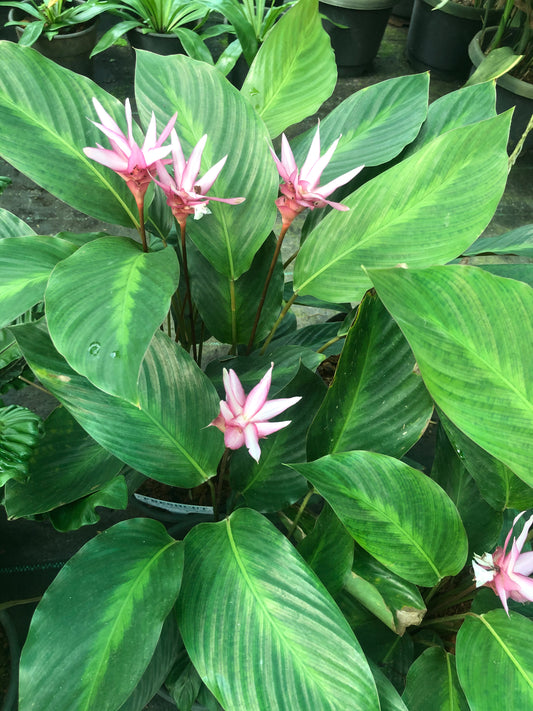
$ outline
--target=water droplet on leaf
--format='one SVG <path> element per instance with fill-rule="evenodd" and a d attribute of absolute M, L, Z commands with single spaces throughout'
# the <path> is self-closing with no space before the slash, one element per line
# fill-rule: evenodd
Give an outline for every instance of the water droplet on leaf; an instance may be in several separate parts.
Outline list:
<path fill-rule="evenodd" d="M 94 342 L 89 345 L 89 349 L 88 350 L 90 355 L 95 356 L 99 354 L 101 347 L 100 343 L 96 342 Z"/>

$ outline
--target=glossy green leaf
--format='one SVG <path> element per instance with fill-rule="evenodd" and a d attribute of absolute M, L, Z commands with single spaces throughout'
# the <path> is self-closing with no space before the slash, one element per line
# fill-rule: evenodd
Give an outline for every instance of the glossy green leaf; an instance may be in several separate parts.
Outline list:
<path fill-rule="evenodd" d="M 495 104 L 496 100 L 495 84 L 489 82 L 472 86 L 466 86 L 443 95 L 431 103 L 428 109 L 427 118 L 414 142 L 408 149 L 408 155 L 426 144 L 434 138 L 448 131 L 486 119 L 496 116 Z"/>
<path fill-rule="evenodd" d="M 479 264 L 478 266 L 489 273 L 506 278 L 512 279 L 523 282 L 533 288 L 533 263 L 504 263 L 502 264 Z"/>
<path fill-rule="evenodd" d="M 407 676 L 406 685 L 402 698 L 410 711 L 471 711 L 469 706 L 459 683 L 457 676 L 455 657 L 439 647 L 431 647 L 423 652 L 412 665 Z"/>
<path fill-rule="evenodd" d="M 82 148 L 102 143 L 103 135 L 88 118 L 97 119 L 92 100 L 95 96 L 122 128 L 126 130 L 123 107 L 119 102 L 90 80 L 65 69 L 31 49 L 3 41 L 0 45 L 0 64 L 11 69 L 0 77 L 0 124 L 3 128 L 0 138 L 0 155 L 39 185 L 73 207 L 100 220 L 130 227 L 138 225 L 137 211 L 133 197 L 124 180 L 109 169 L 85 157 Z"/>
<path fill-rule="evenodd" d="M 507 508 L 514 508 L 518 510 L 523 510 L 533 507 L 533 489 L 518 477 L 504 464 L 475 443 L 453 424 L 440 410 L 439 416 L 448 437 L 459 457 L 475 481 L 481 495 L 495 511 L 501 511 Z"/>
<path fill-rule="evenodd" d="M 297 548 L 299 552 L 333 597 L 340 591 L 343 586 L 346 576 L 350 574 L 353 561 L 355 543 L 329 505 L 325 504 L 312 530 L 302 541 Z"/>
<path fill-rule="evenodd" d="M 507 144 L 509 115 L 505 114 L 479 123 L 450 131 L 432 141 L 414 154 L 362 186 L 343 202 L 351 209 L 345 212 L 332 210 L 311 233 L 305 241 L 295 262 L 294 275 L 295 291 L 334 301 L 358 301 L 372 284 L 364 269 L 390 267 L 406 263 L 413 269 L 446 262 L 460 254 L 480 233 L 489 222 L 503 193 L 507 176 Z"/>
<path fill-rule="evenodd" d="M 14 405 L 10 405 L 6 407 L 0 407 L 0 485 L 9 484 L 10 480 L 23 481 L 28 477 L 28 465 L 31 454 L 43 434 L 42 422 L 40 417 L 27 408 Z"/>
<path fill-rule="evenodd" d="M 431 587 L 444 577 L 458 573 L 465 563 L 467 550 L 466 535 L 456 508 L 444 491 L 422 473 L 393 458 L 370 452 L 358 451 L 325 456 L 314 462 L 291 465 L 308 479 L 329 504 L 357 542 L 374 557 L 396 574 L 415 584 Z"/>
<path fill-rule="evenodd" d="M 470 247 L 463 252 L 467 256 L 471 255 L 490 254 L 510 254 L 533 257 L 533 225 L 525 225 L 497 236 L 487 237 L 481 237 Z"/>
<path fill-rule="evenodd" d="M 500 512 L 494 510 L 482 497 L 474 479 L 469 472 L 456 450 L 449 441 L 442 427 L 437 431 L 437 437 L 435 457 L 431 473 L 431 478 L 438 483 L 454 502 L 459 512 L 468 537 L 469 547 L 469 560 L 476 553 L 492 550 L 496 545 L 502 528 L 503 518 Z"/>
<path fill-rule="evenodd" d="M 407 627 L 420 624 L 426 612 L 426 607 L 418 589 L 415 585 L 394 574 L 360 547 L 356 547 L 351 574 L 345 579 L 345 588 L 348 592 L 394 632 L 402 636 Z"/>
<path fill-rule="evenodd" d="M 515 53 L 514 49 L 509 46 L 503 46 L 492 50 L 487 54 L 471 76 L 470 76 L 466 84 L 471 85 L 482 82 L 488 82 L 501 76 L 507 73 L 521 61 L 523 56 Z"/>
<path fill-rule="evenodd" d="M 221 198 L 246 197 L 245 202 L 239 205 L 210 202 L 209 207 L 212 213 L 197 221 L 188 220 L 187 233 L 202 253 L 219 272 L 235 279 L 248 270 L 256 253 L 272 229 L 276 215 L 275 199 L 277 195 L 278 180 L 276 168 L 268 149 L 269 139 L 265 125 L 247 101 L 215 68 L 184 56 L 177 55 L 166 57 L 137 51 L 136 96 L 142 121 L 146 125 L 153 110 L 160 123 L 166 122 L 174 112 L 178 112 L 176 127 L 186 157 L 204 134 L 208 136 L 202 159 L 201 175 L 227 154 L 227 161 L 209 193 Z"/>
<path fill-rule="evenodd" d="M 277 511 L 293 503 L 306 494 L 308 487 L 306 480 L 295 471 L 284 466 L 285 462 L 305 460 L 306 436 L 308 427 L 324 396 L 325 386 L 319 376 L 302 366 L 290 383 L 277 393 L 276 397 L 284 398 L 298 396 L 303 399 L 283 413 L 283 419 L 291 419 L 290 425 L 261 441 L 261 456 L 259 462 L 255 462 L 244 447 L 233 453 L 231 463 L 231 477 L 232 489 L 242 495 L 247 505 L 259 511 Z"/>
<path fill-rule="evenodd" d="M 129 494 L 127 484 L 123 476 L 118 476 L 104 484 L 96 491 L 81 499 L 62 506 L 49 512 L 50 521 L 56 530 L 63 532 L 77 530 L 83 526 L 96 524 L 100 519 L 100 514 L 96 509 L 101 507 L 116 510 L 125 510 L 128 505 Z"/>
<path fill-rule="evenodd" d="M 55 237 L 27 236 L 0 239 L 0 271 L 2 275 L 2 288 L 0 294 L 0 328 L 7 325 L 20 315 L 42 300 L 48 279 L 56 264 L 70 256 L 76 249 L 71 243 Z"/>
<path fill-rule="evenodd" d="M 316 459 L 324 454 L 361 449 L 375 451 L 399 458 L 412 447 L 425 430 L 433 410 L 433 404 L 421 378 L 415 371 L 415 360 L 408 343 L 398 327 L 374 293 L 368 293 L 360 306 L 356 320 L 349 333 L 336 369 L 334 378 L 321 407 L 309 430 L 308 439 L 308 459 Z"/>
<path fill-rule="evenodd" d="M 219 400 L 215 391 L 206 377 L 187 354 L 160 331 L 157 331 L 143 363 L 139 380 L 139 407 L 98 390 L 82 376 L 74 372 L 52 346 L 44 324 L 40 323 L 14 329 L 17 340 L 30 366 L 40 380 L 70 412 L 91 437 L 117 457 L 145 475 L 175 486 L 191 488 L 214 476 L 223 450 L 223 443 L 216 429 L 207 427 L 218 411 Z"/>
<path fill-rule="evenodd" d="M 52 708 L 58 711 L 88 711 L 117 709 L 130 695 L 151 659 L 159 639 L 162 626 L 178 595 L 183 567 L 183 545 L 171 538 L 161 524 L 150 519 L 132 519 L 118 524 L 93 538 L 65 565 L 44 595 L 35 613 L 21 658 L 19 711 Z M 68 625 L 64 624 L 68 612 Z"/>
<path fill-rule="evenodd" d="M 156 252 L 144 253 L 137 243 L 125 237 L 109 237 L 89 242 L 56 267 L 48 283 L 45 296 L 47 323 L 55 346 L 72 368 L 83 375 L 98 388 L 137 404 L 137 382 L 142 361 L 154 333 L 164 320 L 169 309 L 171 297 L 177 287 L 179 270 L 176 252 L 170 247 Z"/>
<path fill-rule="evenodd" d="M 409 711 L 402 700 L 395 688 L 389 680 L 377 665 L 370 660 L 369 664 L 376 683 L 381 707 L 381 711 Z"/>
<path fill-rule="evenodd" d="M 533 621 L 517 613 L 512 613 L 509 618 L 503 610 L 495 610 L 479 616 L 467 618 L 458 632 L 456 651 L 457 672 L 471 711 L 501 711 L 502 706 L 508 711 L 521 711 L 533 707 L 533 649 L 531 642 L 533 631 Z"/>
<path fill-rule="evenodd" d="M 529 485 L 533 484 L 530 447 L 533 436 L 533 328 L 531 317 L 533 310 L 533 289 L 520 282 L 494 276 L 476 267 L 460 266 L 446 266 L 422 270 L 400 269 L 372 272 L 372 277 L 380 297 L 397 322 L 410 343 L 426 386 L 436 403 L 453 423 L 477 444 L 508 466 Z"/>
<path fill-rule="evenodd" d="M 429 75 L 423 74 L 392 78 L 361 89 L 347 98 L 320 122 L 320 134 L 323 151 L 341 136 L 339 143 L 330 161 L 322 174 L 321 185 L 360 165 L 375 166 L 383 164 L 395 157 L 416 137 L 425 118 L 428 108 Z M 303 162 L 317 128 L 312 128 L 294 141 L 294 150 L 299 166 Z"/>
<path fill-rule="evenodd" d="M 196 526 L 186 537 L 184 580 L 178 603 L 180 628 L 187 650 L 198 672 L 226 711 L 270 711 L 275 708 L 312 709 L 316 711 L 336 711 L 349 708 L 355 711 L 373 711 L 380 708 L 373 678 L 358 644 L 344 618 L 322 585 L 297 554 L 289 542 L 261 515 L 251 509 L 239 509 L 223 522 Z M 208 616 L 210 625 L 198 625 L 198 618 Z M 217 570 L 217 584 L 213 585 L 213 570 Z"/>
<path fill-rule="evenodd" d="M 331 95 L 335 87 L 337 76 L 334 54 L 327 34 L 323 27 L 319 13 L 318 0 L 299 0 L 276 24 L 266 38 L 249 70 L 241 91 L 264 121 L 271 137 L 277 136 L 288 127 L 299 122 L 316 112 L 324 101 Z"/>
<path fill-rule="evenodd" d="M 9 518 L 15 518 L 43 513 L 91 494 L 118 474 L 123 464 L 94 441 L 78 424 L 65 408 L 57 408 L 46 420 L 44 437 L 34 451 L 28 462 L 28 479 L 25 483 L 10 482 L 5 488 L 5 505 Z"/>
<path fill-rule="evenodd" d="M 17 237 L 35 234 L 34 230 L 30 227 L 22 220 L 15 215 L 0 207 L 0 239 L 8 237 Z"/>

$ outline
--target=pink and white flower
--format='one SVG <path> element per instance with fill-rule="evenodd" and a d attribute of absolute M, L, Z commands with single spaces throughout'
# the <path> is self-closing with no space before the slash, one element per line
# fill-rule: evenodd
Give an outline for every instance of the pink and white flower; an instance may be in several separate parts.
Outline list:
<path fill-rule="evenodd" d="M 174 176 L 170 176 L 165 167 L 163 162 L 159 161 L 156 166 L 158 179 L 155 180 L 163 190 L 167 198 L 167 202 L 178 222 L 183 226 L 188 216 L 193 214 L 195 220 L 210 212 L 207 207 L 210 200 L 236 205 L 242 203 L 245 197 L 229 198 L 207 197 L 206 194 L 210 189 L 224 166 L 227 156 L 225 156 L 207 171 L 201 179 L 197 179 L 200 170 L 202 154 L 207 141 L 207 135 L 203 136 L 193 149 L 187 162 L 185 159 L 181 145 L 176 132 L 172 129 L 171 134 L 172 157 Z"/>
<path fill-rule="evenodd" d="M 507 552 L 508 545 L 515 525 L 525 512 L 521 512 L 513 521 L 513 525 L 506 538 L 503 548 L 499 545 L 493 554 L 485 553 L 481 556 L 475 555 L 472 562 L 477 587 L 485 586 L 490 588 L 498 595 L 507 614 L 509 614 L 507 599 L 509 598 L 518 602 L 524 602 L 533 601 L 533 580 L 530 576 L 533 572 L 533 551 L 521 553 L 530 529 L 533 524 L 533 515 L 526 521 L 519 537 L 513 539 L 511 550 Z"/>
<path fill-rule="evenodd" d="M 142 206 L 147 188 L 153 178 L 151 171 L 155 170 L 155 162 L 162 161 L 171 152 L 171 145 L 162 145 L 170 134 L 176 120 L 177 114 L 172 117 L 158 139 L 156 131 L 156 120 L 153 112 L 142 147 L 137 144 L 133 137 L 132 113 L 129 98 L 125 102 L 125 114 L 127 126 L 127 135 L 125 135 L 115 121 L 104 109 L 97 99 L 93 97 L 93 103 L 101 123 L 93 122 L 108 138 L 112 149 L 106 149 L 98 143 L 96 147 L 87 147 L 83 149 L 86 156 L 113 170 L 124 179 L 135 198 L 138 206 Z"/>
<path fill-rule="evenodd" d="M 274 417 L 298 402 L 302 397 L 283 398 L 267 400 L 268 393 L 271 385 L 271 380 L 273 364 L 258 384 L 246 395 L 237 375 L 233 369 L 223 371 L 223 379 L 226 395 L 226 401 L 220 401 L 220 414 L 209 424 L 215 426 L 224 433 L 224 441 L 227 448 L 235 450 L 245 445 L 253 458 L 258 462 L 261 454 L 259 440 L 289 425 L 291 421 L 267 422 L 270 418 Z"/>
<path fill-rule="evenodd" d="M 347 183 L 361 171 L 364 166 L 357 167 L 322 186 L 318 186 L 323 171 L 331 159 L 341 137 L 335 140 L 323 156 L 320 156 L 320 135 L 318 126 L 303 166 L 299 171 L 293 154 L 285 134 L 282 135 L 281 162 L 277 157 L 276 153 L 270 149 L 280 175 L 284 182 L 280 186 L 281 196 L 275 201 L 282 217 L 283 225 L 287 227 L 298 214 L 307 208 L 312 209 L 328 205 L 340 211 L 347 211 L 349 207 L 326 199 L 339 187 Z"/>

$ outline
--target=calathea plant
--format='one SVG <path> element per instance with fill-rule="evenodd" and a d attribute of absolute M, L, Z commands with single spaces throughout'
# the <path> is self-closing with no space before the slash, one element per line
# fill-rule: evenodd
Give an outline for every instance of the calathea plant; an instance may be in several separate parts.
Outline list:
<path fill-rule="evenodd" d="M 180 540 L 151 518 L 127 519 L 94 538 L 65 565 L 38 605 L 20 661 L 20 709 L 139 711 L 165 682 L 181 711 L 195 703 L 230 711 L 415 709 L 432 707 L 493 710 L 530 708 L 533 700 L 528 533 L 533 503 L 530 445 L 533 427 L 531 264 L 498 260 L 498 254 L 531 255 L 531 226 L 499 237 L 481 238 L 507 183 L 509 114 L 495 115 L 493 84 L 465 87 L 429 105 L 427 74 L 392 79 L 354 94 L 308 131 L 274 146 L 271 142 L 318 108 L 335 87 L 335 63 L 314 0 L 300 0 L 275 26 L 258 53 L 240 93 L 215 68 L 183 56 L 137 55 L 135 98 L 144 134 L 129 109 L 89 80 L 52 65 L 30 49 L 0 42 L 0 86 L 0 155 L 68 204 L 105 222 L 132 228 L 138 239 L 105 233 L 37 235 L 17 216 L 0 211 L 0 306 L 3 352 L 24 360 L 60 405 L 45 422 L 41 440 L 35 426 L 20 465 L 4 473 L 4 504 L 9 517 L 46 516 L 61 530 L 95 520 L 96 506 L 125 507 L 129 489 L 146 477 L 186 490 L 204 484 L 212 494 L 213 520 L 197 524 Z M 413 449 L 435 414 L 440 422 L 433 465 L 422 471 Z M 299 329 L 292 306 L 328 308 L 337 319 Z M 316 370 L 330 354 L 339 356 L 335 376 L 328 389 Z M 280 249 L 290 233 L 299 237 L 282 264 Z M 222 355 L 206 357 L 208 340 L 226 344 Z M 0 409 L 0 441 L 6 450 L 6 413 Z"/>

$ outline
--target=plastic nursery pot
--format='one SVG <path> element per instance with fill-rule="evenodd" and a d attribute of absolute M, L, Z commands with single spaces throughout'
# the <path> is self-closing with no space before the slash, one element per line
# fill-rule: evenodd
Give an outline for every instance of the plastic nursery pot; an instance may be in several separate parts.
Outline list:
<path fill-rule="evenodd" d="M 370 68 L 378 52 L 385 29 L 394 4 L 394 0 L 322 0 L 319 4 L 320 13 L 327 18 L 323 20 L 324 27 L 329 35 L 335 55 L 339 77 L 359 76 Z"/>
<path fill-rule="evenodd" d="M 407 57 L 412 67 L 418 71 L 430 70 L 436 78 L 447 80 L 462 80 L 467 78 L 470 70 L 470 60 L 468 54 L 468 45 L 472 38 L 482 27 L 485 9 L 462 5 L 452 1 L 437 10 L 433 9 L 439 4 L 439 0 L 415 0 L 407 40 Z M 489 14 L 489 23 L 497 22 L 501 12 L 494 11 Z"/>
<path fill-rule="evenodd" d="M 166 56 L 176 54 L 185 54 L 184 48 L 176 35 L 171 33 L 143 33 L 140 28 L 136 28 L 126 33 L 131 46 L 135 49 L 139 49 Z"/>
<path fill-rule="evenodd" d="M 31 46 L 40 53 L 60 65 L 77 73 L 88 76 L 92 76 L 92 62 L 90 55 L 96 44 L 97 37 L 96 30 L 97 23 L 95 19 L 89 23 L 85 23 L 79 31 L 55 35 L 51 41 L 44 34 Z M 8 16 L 10 21 L 22 21 L 25 12 L 15 8 L 10 11 Z M 18 40 L 22 35 L 24 27 L 16 25 L 15 29 Z"/>
<path fill-rule="evenodd" d="M 520 139 L 533 113 L 533 84 L 521 80 L 507 73 L 496 80 L 496 110 L 500 113 L 514 107 L 513 115 L 510 132 L 509 145 L 512 150 Z M 469 56 L 474 69 L 478 67 L 485 56 L 481 43 L 482 32 L 480 30 L 470 42 L 468 49 Z M 497 28 L 491 26 L 485 30 L 485 45 L 488 45 Z M 523 150 L 533 149 L 533 136 L 531 132 L 526 139 Z"/>

